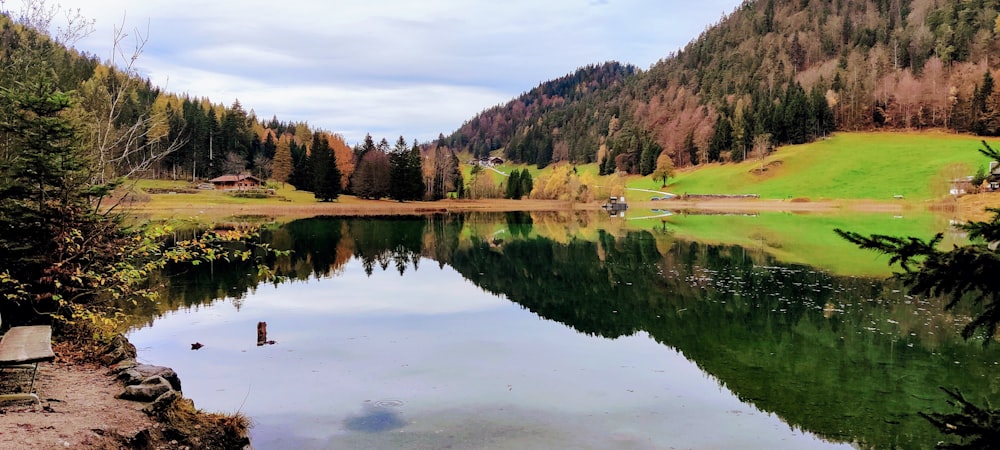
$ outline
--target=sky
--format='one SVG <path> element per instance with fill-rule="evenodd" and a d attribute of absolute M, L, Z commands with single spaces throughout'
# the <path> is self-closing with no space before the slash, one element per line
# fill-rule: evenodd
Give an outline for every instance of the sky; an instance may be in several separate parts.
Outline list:
<path fill-rule="evenodd" d="M 229 105 L 237 99 L 248 112 L 252 109 L 259 118 L 301 122 L 343 135 L 351 145 L 369 133 L 376 138 L 430 141 L 441 133 L 448 135 L 481 110 L 506 102 L 548 80 L 571 73 L 580 67 L 614 60 L 644 69 L 679 49 L 736 7 L 741 0 L 704 0 L 692 3 L 669 0 L 421 0 L 312 1 L 304 0 L 143 0 L 67 0 L 60 6 L 94 20 L 94 30 L 74 46 L 104 60 L 110 59 L 115 27 L 128 33 L 121 46 L 131 54 L 136 36 L 145 35 L 148 40 L 136 64 L 140 74 L 166 90 Z M 18 0 L 7 0 L 6 9 L 18 10 Z"/>

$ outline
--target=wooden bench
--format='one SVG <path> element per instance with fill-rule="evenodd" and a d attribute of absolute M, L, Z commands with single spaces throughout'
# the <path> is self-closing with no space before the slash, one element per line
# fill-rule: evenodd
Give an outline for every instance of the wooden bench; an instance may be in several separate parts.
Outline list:
<path fill-rule="evenodd" d="M 31 370 L 31 382 L 26 392 L 6 394 L 0 394 L 0 402 L 32 400 L 40 405 L 40 399 L 34 391 L 34 384 L 37 373 L 38 363 L 42 362 L 53 361 L 55 356 L 51 346 L 51 340 L 52 328 L 47 325 L 37 325 L 35 326 L 20 326 L 12 327 L 0 340 L 0 370 L 17 369 L 24 369 Z"/>

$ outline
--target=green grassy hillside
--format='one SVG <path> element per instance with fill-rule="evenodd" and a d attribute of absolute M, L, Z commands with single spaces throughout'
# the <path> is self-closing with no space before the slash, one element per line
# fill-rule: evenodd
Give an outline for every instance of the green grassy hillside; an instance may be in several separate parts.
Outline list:
<path fill-rule="evenodd" d="M 829 199 L 865 199 L 890 200 L 898 194 L 909 200 L 924 200 L 942 197 L 948 193 L 950 179 L 974 174 L 977 168 L 988 164 L 988 160 L 978 152 L 981 138 L 937 132 L 905 133 L 870 133 L 850 132 L 837 134 L 828 139 L 805 145 L 782 147 L 760 162 L 753 160 L 737 164 L 712 164 L 680 172 L 664 190 L 678 194 L 759 194 L 761 198 L 782 199 L 790 198 Z M 659 183 L 647 177 L 631 182 L 629 187 L 659 189 Z M 993 139 L 986 141 L 1000 148 L 1000 140 Z M 758 169 L 762 166 L 768 169 L 760 174 Z"/>
<path fill-rule="evenodd" d="M 653 230 L 666 230 L 677 238 L 705 243 L 742 246 L 748 249 L 761 250 L 784 262 L 804 264 L 847 275 L 872 276 L 886 276 L 894 270 L 888 264 L 888 256 L 863 250 L 836 235 L 833 230 L 839 228 L 866 234 L 880 234 L 929 238 L 938 232 L 949 229 L 947 218 L 927 211 L 909 211 L 902 215 L 871 213 L 798 214 L 779 212 L 764 212 L 757 215 L 680 215 L 629 221 L 629 226 Z M 944 248 L 963 241 L 964 236 L 948 231 Z"/>

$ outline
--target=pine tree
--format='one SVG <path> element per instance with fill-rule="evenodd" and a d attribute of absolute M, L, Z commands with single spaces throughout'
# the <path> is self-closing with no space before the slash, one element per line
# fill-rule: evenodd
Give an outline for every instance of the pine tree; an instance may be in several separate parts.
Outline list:
<path fill-rule="evenodd" d="M 457 156 L 454 151 L 450 151 L 450 157 L 452 161 L 452 172 L 450 178 L 455 190 L 454 191 L 457 198 L 465 198 L 465 187 L 464 176 L 461 170 L 460 163 Z"/>
<path fill-rule="evenodd" d="M 314 180 L 314 188 L 313 192 L 316 199 L 323 202 L 328 202 L 338 198 L 341 191 L 341 175 L 336 163 L 335 157 L 326 138 L 319 133 L 314 133 L 311 151 L 311 163 Z"/>
<path fill-rule="evenodd" d="M 732 146 L 732 128 L 728 120 L 724 115 L 720 114 L 717 120 L 712 138 L 709 144 L 708 153 L 708 162 L 715 162 L 720 161 L 722 152 L 729 150 Z"/>
<path fill-rule="evenodd" d="M 423 179 L 419 146 L 415 140 L 411 150 L 401 135 L 395 145 L 390 161 L 392 168 L 393 189 L 392 198 L 399 201 L 418 200 L 422 198 L 424 191 Z"/>
<path fill-rule="evenodd" d="M 688 133 L 685 139 L 684 144 L 684 148 L 688 155 L 691 165 L 699 165 L 699 160 L 698 149 L 694 141 L 694 134 L 693 130 Z"/>
<path fill-rule="evenodd" d="M 517 169 L 513 169 L 509 175 L 506 186 L 504 197 L 508 199 L 516 199 L 521 197 L 521 172 Z"/>
<path fill-rule="evenodd" d="M 288 182 L 297 188 L 295 189 L 312 192 L 314 189 L 314 179 L 311 158 L 307 150 L 305 145 L 296 145 L 294 141 L 289 141 L 289 147 L 292 158 L 293 166 Z"/>
<path fill-rule="evenodd" d="M 414 200 L 418 200 L 422 199 L 426 189 L 423 173 L 421 150 L 415 139 L 407 158 L 406 171 L 404 175 L 404 184 L 408 187 L 404 199 Z"/>
<path fill-rule="evenodd" d="M 640 139 L 642 150 L 640 157 L 640 174 L 644 176 L 650 174 L 655 170 L 657 158 L 662 151 L 662 147 L 644 132 Z"/>
<path fill-rule="evenodd" d="M 519 198 L 524 197 L 530 195 L 534 187 L 532 178 L 530 173 L 527 169 L 521 170 L 520 179 L 520 194 Z"/>
<path fill-rule="evenodd" d="M 407 199 L 407 193 L 409 189 L 407 185 L 407 167 L 409 150 L 403 136 L 400 136 L 389 156 L 390 160 L 391 185 L 390 186 L 390 198 L 402 202 Z"/>
<path fill-rule="evenodd" d="M 986 70 L 983 77 L 982 85 L 977 87 L 973 96 L 971 108 L 971 128 L 972 132 L 978 135 L 991 135 L 996 134 L 997 130 L 991 126 L 997 112 L 993 110 L 994 105 L 991 99 L 994 93 L 994 80 L 989 70 Z"/>

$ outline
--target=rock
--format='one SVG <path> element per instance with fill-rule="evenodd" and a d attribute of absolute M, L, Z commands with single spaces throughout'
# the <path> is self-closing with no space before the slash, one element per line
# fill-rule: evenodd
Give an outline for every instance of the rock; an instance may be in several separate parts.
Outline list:
<path fill-rule="evenodd" d="M 124 391 L 118 397 L 122 399 L 145 402 L 151 402 L 163 394 L 172 390 L 170 383 L 166 381 L 163 377 L 157 376 L 145 379 L 142 383 L 134 385 L 126 386 Z"/>
<path fill-rule="evenodd" d="M 107 365 L 114 364 L 127 359 L 136 359 L 136 347 L 128 341 L 123 335 L 116 335 L 104 349 L 101 359 Z"/>
<path fill-rule="evenodd" d="M 146 380 L 153 377 L 161 377 L 168 382 L 173 390 L 181 391 L 181 383 L 178 376 L 175 371 L 170 368 L 166 367 L 142 364 L 139 364 L 124 370 L 118 373 L 118 379 L 122 381 L 125 385 L 134 385 L 143 383 Z"/>
<path fill-rule="evenodd" d="M 114 364 L 109 367 L 111 372 L 116 374 L 121 372 L 132 368 L 137 366 L 139 364 L 133 359 L 125 359 Z"/>
<path fill-rule="evenodd" d="M 176 391 L 171 390 L 164 393 L 159 396 L 151 403 L 143 408 L 144 412 L 151 416 L 158 417 L 162 416 L 167 409 L 176 401 L 182 398 L 181 394 Z"/>
<path fill-rule="evenodd" d="M 136 449 L 152 449 L 152 435 L 149 429 L 142 429 L 133 436 L 125 440 L 124 442 L 129 448 Z"/>

